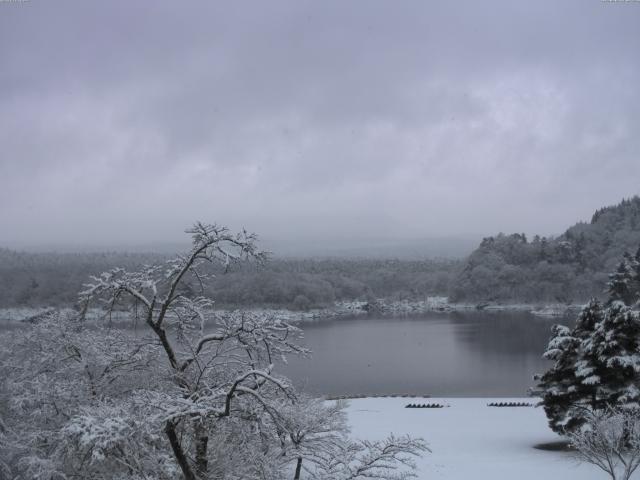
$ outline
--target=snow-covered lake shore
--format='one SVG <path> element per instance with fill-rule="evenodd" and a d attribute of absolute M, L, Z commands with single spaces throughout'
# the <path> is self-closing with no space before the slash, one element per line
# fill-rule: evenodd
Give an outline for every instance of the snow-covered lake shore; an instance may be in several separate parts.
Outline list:
<path fill-rule="evenodd" d="M 535 449 L 536 445 L 562 440 L 548 428 L 544 412 L 541 408 L 525 407 L 488 407 L 487 403 L 507 401 L 537 403 L 532 398 L 432 398 L 428 399 L 386 398 L 351 399 L 347 410 L 353 438 L 381 439 L 392 432 L 397 435 L 407 434 L 426 439 L 432 451 L 417 461 L 419 479 L 473 480 L 498 480 L 505 479 L 532 480 L 591 480 L 604 479 L 606 475 L 591 465 L 579 464 L 569 452 Z M 444 403 L 446 408 L 420 409 L 405 408 L 407 403 Z"/>
<path fill-rule="evenodd" d="M 264 308 L 244 308 L 243 310 L 252 312 L 270 314 L 293 322 L 325 319 L 374 313 L 385 315 L 405 315 L 436 312 L 471 312 L 475 311 L 496 312 L 529 312 L 537 316 L 550 317 L 574 315 L 582 308 L 581 304 L 499 304 L 449 303 L 447 297 L 428 297 L 424 300 L 414 301 L 391 301 L 379 299 L 374 302 L 358 301 L 359 300 L 335 302 L 333 306 L 305 311 L 298 311 L 286 309 Z M 18 322 L 27 321 L 51 309 L 46 307 L 16 307 L 14 308 L 0 308 L 0 322 Z M 112 317 L 113 321 L 125 320 L 129 314 L 125 312 L 116 312 Z M 90 310 L 89 318 L 98 318 L 104 313 L 98 310 Z M 228 311 L 220 308 L 221 312 Z"/>

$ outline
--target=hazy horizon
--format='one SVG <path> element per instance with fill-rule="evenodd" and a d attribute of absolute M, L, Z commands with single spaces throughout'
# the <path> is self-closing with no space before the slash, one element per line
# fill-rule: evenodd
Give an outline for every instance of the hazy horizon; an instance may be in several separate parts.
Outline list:
<path fill-rule="evenodd" d="M 409 259 L 432 258 L 461 258 L 469 254 L 478 244 L 482 237 L 477 235 L 409 239 L 385 238 L 347 239 L 336 238 L 317 241 L 310 239 L 275 239 L 258 235 L 258 246 L 279 258 L 325 258 L 329 257 L 342 258 L 390 258 Z M 11 250 L 35 253 L 98 253 L 107 252 L 172 254 L 189 249 L 190 238 L 186 233 L 180 242 L 160 242 L 110 244 L 56 243 L 44 244 L 9 244 L 0 246 Z"/>
<path fill-rule="evenodd" d="M 576 219 L 568 223 L 561 231 L 548 233 L 523 230 L 517 231 L 508 231 L 502 230 L 483 233 L 465 233 L 449 235 L 404 238 L 399 236 L 376 237 L 372 236 L 366 237 L 340 236 L 340 231 L 330 237 L 295 236 L 290 238 L 274 236 L 265 236 L 256 231 L 260 247 L 280 257 L 376 257 L 422 258 L 427 257 L 461 258 L 472 252 L 483 238 L 500 234 L 524 233 L 530 240 L 536 235 L 552 238 L 561 235 L 566 229 L 580 222 L 589 222 L 594 211 L 586 218 Z M 189 247 L 190 237 L 183 229 L 178 236 L 175 231 L 170 237 L 171 241 L 161 238 L 138 242 L 124 241 L 117 243 L 94 241 L 64 241 L 54 242 L 36 241 L 0 243 L 0 247 L 19 251 L 72 253 L 79 252 L 105 252 L 109 251 L 122 252 L 173 253 Z M 597 208 L 609 207 L 613 205 L 603 205 Z"/>
<path fill-rule="evenodd" d="M 0 246 L 27 247 L 54 245 L 114 246 L 182 243 L 184 229 L 197 219 L 255 231 L 270 244 L 291 243 L 287 248 L 303 252 L 334 244 L 343 249 L 367 248 L 380 240 L 397 243 L 521 232 L 553 236 L 580 220 L 588 221 L 595 210 L 638 193 L 640 174 L 640 54 L 639 2 L 518 2 L 495 0 L 484 2 L 334 2 L 280 1 L 264 3 L 210 2 L 154 2 L 152 7 L 132 2 L 0 2 L 0 143 Z"/>

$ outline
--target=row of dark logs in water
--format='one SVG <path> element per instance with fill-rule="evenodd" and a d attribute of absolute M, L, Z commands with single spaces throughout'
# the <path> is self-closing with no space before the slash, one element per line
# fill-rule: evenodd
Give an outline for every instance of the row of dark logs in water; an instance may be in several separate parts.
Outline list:
<path fill-rule="evenodd" d="M 493 402 L 486 405 L 489 407 L 530 407 L 534 406 L 530 403 L 524 402 Z M 412 403 L 406 405 L 405 408 L 442 408 L 446 406 L 438 403 L 417 404 Z"/>

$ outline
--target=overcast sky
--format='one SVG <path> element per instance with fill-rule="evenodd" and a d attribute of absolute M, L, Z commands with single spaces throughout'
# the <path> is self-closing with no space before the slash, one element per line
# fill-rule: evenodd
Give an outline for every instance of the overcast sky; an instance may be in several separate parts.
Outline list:
<path fill-rule="evenodd" d="M 376 1 L 366 0 L 189 2 L 175 1 L 13 1 L 0 1 L 0 245 L 165 243 L 181 239 L 184 228 L 197 219 L 247 228 L 271 239 L 360 242 L 376 238 L 406 239 L 506 232 L 559 233 L 579 219 L 588 220 L 594 209 L 640 193 L 640 2 L 564 1 Z"/>

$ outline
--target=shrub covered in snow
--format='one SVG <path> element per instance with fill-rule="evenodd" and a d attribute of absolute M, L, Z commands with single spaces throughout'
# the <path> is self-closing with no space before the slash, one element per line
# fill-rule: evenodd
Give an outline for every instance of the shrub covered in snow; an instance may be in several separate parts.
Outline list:
<path fill-rule="evenodd" d="M 613 409 L 598 410 L 590 414 L 581 428 L 570 434 L 571 443 L 581 461 L 595 465 L 610 476 L 611 480 L 629 480 L 640 465 L 640 411 L 636 409 Z"/>

